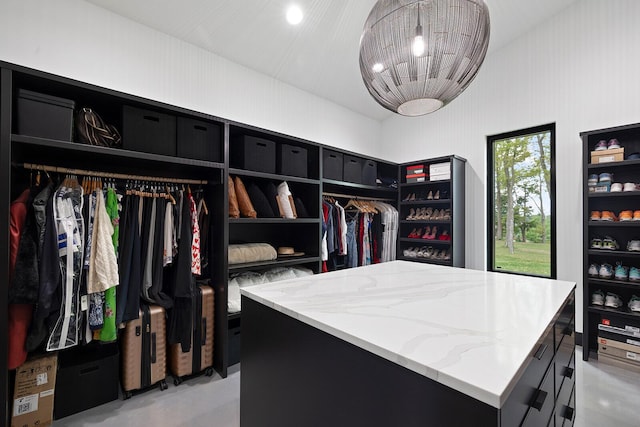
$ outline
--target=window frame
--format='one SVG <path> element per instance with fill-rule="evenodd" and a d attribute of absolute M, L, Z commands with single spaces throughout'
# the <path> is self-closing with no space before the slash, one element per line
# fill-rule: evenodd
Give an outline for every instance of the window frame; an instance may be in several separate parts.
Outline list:
<path fill-rule="evenodd" d="M 487 226 L 486 230 L 487 236 L 487 271 L 518 275 L 525 276 L 557 279 L 557 253 L 556 249 L 557 243 L 556 220 L 556 170 L 555 166 L 556 130 L 556 123 L 550 123 L 543 125 L 487 136 Z M 545 133 L 550 132 L 550 161 L 549 167 L 551 174 L 549 194 L 551 211 L 550 216 L 550 237 L 551 241 L 550 246 L 550 276 L 519 272 L 499 270 L 495 268 L 495 255 L 494 251 L 495 233 L 494 229 L 495 211 L 494 144 L 497 141 L 539 133 Z"/>

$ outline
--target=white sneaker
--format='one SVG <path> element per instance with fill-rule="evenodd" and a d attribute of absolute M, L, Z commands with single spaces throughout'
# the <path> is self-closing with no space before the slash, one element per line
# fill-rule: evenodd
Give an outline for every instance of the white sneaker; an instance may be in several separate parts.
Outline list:
<path fill-rule="evenodd" d="M 636 184 L 634 183 L 628 182 L 624 184 L 623 189 L 624 192 L 635 191 L 636 191 Z"/>
<path fill-rule="evenodd" d="M 623 185 L 620 183 L 614 183 L 611 185 L 610 192 L 622 192 L 623 190 Z"/>
<path fill-rule="evenodd" d="M 604 293 L 600 290 L 596 290 L 592 295 L 591 300 L 591 304 L 600 306 L 604 305 L 604 301 L 605 297 Z"/>
<path fill-rule="evenodd" d="M 628 304 L 628 308 L 633 312 L 640 312 L 640 298 L 635 295 L 634 294 Z"/>
<path fill-rule="evenodd" d="M 609 292 L 606 295 L 604 304 L 606 307 L 615 308 L 617 309 L 623 305 L 623 302 L 621 298 L 616 294 Z"/>
<path fill-rule="evenodd" d="M 590 264 L 588 271 L 588 275 L 592 277 L 598 277 L 599 273 L 599 268 L 601 267 L 597 264 L 594 263 Z"/>

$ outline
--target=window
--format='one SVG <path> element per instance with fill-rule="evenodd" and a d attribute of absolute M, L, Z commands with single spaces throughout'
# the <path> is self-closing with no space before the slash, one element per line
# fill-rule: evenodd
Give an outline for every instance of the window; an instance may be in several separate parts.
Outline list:
<path fill-rule="evenodd" d="M 555 187 L 554 167 L 555 147 L 555 123 L 542 126 L 488 137 L 488 248 L 488 267 L 490 271 L 504 272 L 543 277 L 556 278 Z"/>

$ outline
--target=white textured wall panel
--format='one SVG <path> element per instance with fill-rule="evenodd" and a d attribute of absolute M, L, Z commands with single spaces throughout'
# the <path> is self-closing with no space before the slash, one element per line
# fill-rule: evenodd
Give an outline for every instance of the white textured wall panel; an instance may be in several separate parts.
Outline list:
<path fill-rule="evenodd" d="M 487 57 L 478 77 L 462 95 L 448 106 L 434 114 L 416 119 L 393 117 L 384 121 L 380 155 L 395 161 L 407 161 L 441 155 L 456 154 L 467 158 L 466 201 L 466 258 L 468 268 L 485 269 L 486 263 L 486 136 L 552 122 L 556 122 L 556 191 L 558 278 L 578 282 L 577 330 L 582 331 L 582 177 L 580 132 L 607 127 L 640 122 L 640 57 L 638 49 L 640 45 L 640 3 L 636 0 L 582 0 L 531 32 Z"/>
<path fill-rule="evenodd" d="M 136 23 L 81 0 L 1 0 L 0 5 L 0 60 L 27 66 L 98 85 L 229 119 L 374 156 L 381 128 L 380 122 L 366 117 L 333 103 L 231 62 L 211 53 Z"/>

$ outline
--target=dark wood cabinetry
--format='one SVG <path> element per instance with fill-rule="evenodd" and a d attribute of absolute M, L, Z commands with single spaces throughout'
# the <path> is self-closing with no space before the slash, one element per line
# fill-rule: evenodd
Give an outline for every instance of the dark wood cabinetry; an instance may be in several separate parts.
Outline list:
<path fill-rule="evenodd" d="M 640 311 L 630 310 L 629 303 L 635 295 L 640 296 L 640 220 L 640 135 L 640 124 L 628 125 L 584 132 L 580 134 L 583 145 L 583 313 L 583 359 L 587 361 L 591 357 L 598 357 L 599 336 L 605 334 L 607 338 L 626 344 L 632 339 L 640 352 L 640 334 L 633 333 L 640 328 Z M 639 366 L 636 360 L 627 360 L 630 364 Z M 620 297 L 617 303 L 613 295 Z M 610 148 L 619 145 L 620 149 Z M 601 293 L 602 299 L 595 294 Z M 628 336 L 623 331 L 630 331 Z M 624 366 L 625 360 L 621 359 Z"/>

